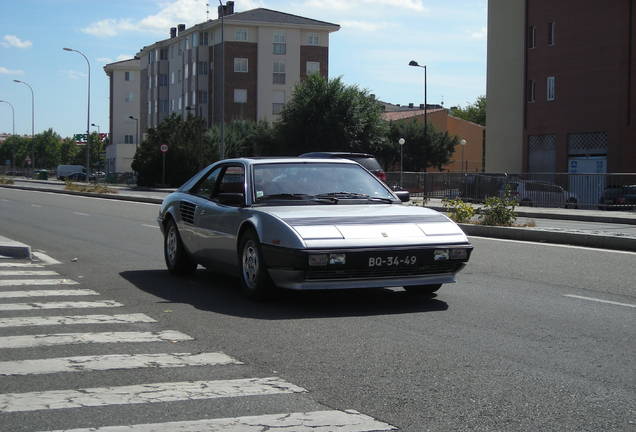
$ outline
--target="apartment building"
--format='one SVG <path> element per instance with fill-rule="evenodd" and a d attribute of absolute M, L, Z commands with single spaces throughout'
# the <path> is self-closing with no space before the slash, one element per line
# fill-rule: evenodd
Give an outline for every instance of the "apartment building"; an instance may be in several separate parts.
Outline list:
<path fill-rule="evenodd" d="M 633 172 L 636 167 L 636 125 L 634 72 L 636 68 L 634 25 L 636 10 L 633 0 L 596 1 L 592 0 L 488 0 L 488 105 L 487 109 L 488 127 L 486 142 L 486 171 L 595 173 L 614 172 Z"/>

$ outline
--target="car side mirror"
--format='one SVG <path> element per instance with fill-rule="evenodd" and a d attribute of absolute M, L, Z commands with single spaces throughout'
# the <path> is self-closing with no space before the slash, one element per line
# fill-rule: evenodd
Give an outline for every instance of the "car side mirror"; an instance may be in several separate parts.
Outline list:
<path fill-rule="evenodd" d="M 393 191 L 394 194 L 399 198 L 401 202 L 409 202 L 410 200 L 410 195 L 409 191 L 402 190 L 400 191 Z"/>
<path fill-rule="evenodd" d="M 219 193 L 216 198 L 220 204 L 234 206 L 244 206 L 245 202 L 243 193 L 228 192 L 224 193 Z"/>

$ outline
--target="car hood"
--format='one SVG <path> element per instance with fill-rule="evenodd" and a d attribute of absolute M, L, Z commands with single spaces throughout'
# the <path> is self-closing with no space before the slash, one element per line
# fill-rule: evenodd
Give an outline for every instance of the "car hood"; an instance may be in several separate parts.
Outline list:
<path fill-rule="evenodd" d="M 466 236 L 456 224 L 444 215 L 436 211 L 422 207 L 390 204 L 340 205 L 302 206 L 282 206 L 260 207 L 259 211 L 265 212 L 283 221 L 296 231 L 308 247 L 344 246 L 359 247 L 387 245 L 391 244 L 412 245 L 450 243 L 468 243 Z"/>

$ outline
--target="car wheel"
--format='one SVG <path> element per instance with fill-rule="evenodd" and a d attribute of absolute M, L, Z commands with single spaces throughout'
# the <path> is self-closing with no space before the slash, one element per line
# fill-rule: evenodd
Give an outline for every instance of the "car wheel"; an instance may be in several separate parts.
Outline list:
<path fill-rule="evenodd" d="M 197 264 L 189 255 L 186 251 L 180 236 L 175 222 L 171 218 L 167 224 L 164 239 L 164 257 L 169 272 L 173 274 L 182 275 L 193 273 L 197 269 Z"/>
<path fill-rule="evenodd" d="M 404 288 L 409 294 L 424 295 L 428 295 L 433 294 L 441 288 L 442 284 L 437 284 L 433 285 L 423 285 L 405 286 Z"/>
<path fill-rule="evenodd" d="M 575 209 L 578 207 L 577 204 L 577 200 L 573 198 L 570 198 L 566 203 L 565 208 L 568 208 Z"/>
<path fill-rule="evenodd" d="M 239 265 L 241 285 L 242 289 L 246 296 L 253 299 L 260 300 L 267 298 L 274 292 L 274 286 L 269 276 L 264 262 L 259 239 L 255 232 L 248 230 L 241 236 L 239 244 Z"/>

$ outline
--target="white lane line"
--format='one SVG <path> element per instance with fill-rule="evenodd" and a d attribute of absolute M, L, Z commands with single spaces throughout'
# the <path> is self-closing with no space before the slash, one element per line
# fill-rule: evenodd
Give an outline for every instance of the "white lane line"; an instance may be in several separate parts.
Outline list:
<path fill-rule="evenodd" d="M 145 342 L 180 341 L 193 340 L 193 338 L 183 333 L 177 331 L 168 330 L 156 332 L 112 332 L 90 333 L 72 333 L 25 335 L 0 337 L 0 348 L 23 348 L 75 344 L 98 343 L 134 343 Z"/>
<path fill-rule="evenodd" d="M 0 276 L 54 276 L 59 275 L 57 272 L 48 270 L 0 270 Z"/>
<path fill-rule="evenodd" d="M 51 265 L 60 264 L 62 263 L 58 261 L 45 254 L 43 251 L 36 251 L 31 254 L 41 261 L 46 265 Z"/>
<path fill-rule="evenodd" d="M 0 268 L 43 268 L 44 266 L 40 264 L 28 263 L 21 263 L 13 262 L 15 263 L 8 262 L 10 263 L 0 263 Z M 33 256 L 36 253 L 32 253 Z"/>
<path fill-rule="evenodd" d="M 306 390 L 276 377 L 267 378 L 257 378 L 226 380 L 182 382 L 152 383 L 148 384 L 112 387 L 88 388 L 76 390 L 58 390 L 38 392 L 0 394 L 0 412 L 22 412 L 27 411 L 134 404 L 197 400 L 220 398 L 294 393 L 305 392 Z"/>
<path fill-rule="evenodd" d="M 292 431 L 315 432 L 376 432 L 398 430 L 394 427 L 353 410 L 340 411 L 336 410 L 273 414 L 227 418 L 205 419 L 189 421 L 102 427 L 52 431 L 53 432 L 201 432 L 288 432 Z"/>
<path fill-rule="evenodd" d="M 142 226 L 152 228 L 159 229 L 159 226 L 152 225 L 146 224 L 142 224 Z"/>
<path fill-rule="evenodd" d="M 99 295 L 99 293 L 93 290 L 85 289 L 78 289 L 76 290 L 40 290 L 18 291 L 0 291 L 0 299 L 7 298 L 36 297 L 59 296 L 76 296 Z"/>
<path fill-rule="evenodd" d="M 124 305 L 120 303 L 110 300 L 104 301 L 85 302 L 83 301 L 55 302 L 47 302 L 43 303 L 39 302 L 25 303 L 14 303 L 0 304 L 0 311 L 34 310 L 61 309 L 90 308 L 97 308 L 120 307 Z"/>
<path fill-rule="evenodd" d="M 0 287 L 7 286 L 27 286 L 31 285 L 35 286 L 48 285 L 71 285 L 78 284 L 78 282 L 68 279 L 63 278 L 61 279 L 24 279 L 4 280 L 0 280 Z"/>
<path fill-rule="evenodd" d="M 470 238 L 475 238 L 480 240 L 484 240 L 504 242 L 523 244 L 552 247 L 567 248 L 583 250 L 605 253 L 612 253 L 621 254 L 636 255 L 636 252 L 606 249 L 588 247 L 571 245 L 548 243 L 527 241 L 506 239 L 493 238 L 489 237 L 473 236 L 467 236 Z"/>
<path fill-rule="evenodd" d="M 47 374 L 65 372 L 99 371 L 144 368 L 165 368 L 195 366 L 213 366 L 235 364 L 244 364 L 221 352 L 212 352 L 210 353 L 170 353 L 148 354 L 121 354 L 71 357 L 12 361 L 0 362 L 0 376 Z"/>
<path fill-rule="evenodd" d="M 73 211 L 72 213 L 76 215 L 83 216 L 89 216 L 91 215 L 86 213 Z"/>
<path fill-rule="evenodd" d="M 98 314 L 90 315 L 33 317 L 0 318 L 0 328 L 13 327 L 36 326 L 71 325 L 92 324 L 100 324 L 139 323 L 143 322 L 148 323 L 153 323 L 157 321 L 144 314 L 138 313 L 136 314 L 122 314 L 108 315 Z M 2 373 L 2 369 L 0 366 L 0 376 Z"/>
<path fill-rule="evenodd" d="M 580 299 L 590 301 L 615 305 L 624 306 L 634 308 L 636 308 L 635 304 L 622 303 L 608 300 L 581 296 L 568 294 L 563 296 L 573 298 Z"/>

